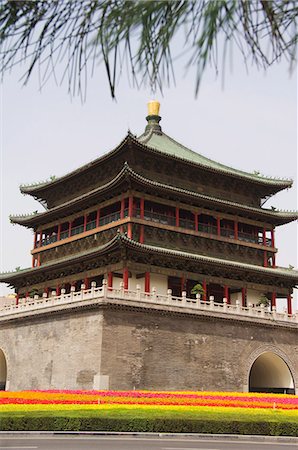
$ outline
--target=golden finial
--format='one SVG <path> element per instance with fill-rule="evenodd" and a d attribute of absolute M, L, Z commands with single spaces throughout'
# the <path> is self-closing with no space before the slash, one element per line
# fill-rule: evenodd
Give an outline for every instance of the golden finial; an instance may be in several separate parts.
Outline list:
<path fill-rule="evenodd" d="M 148 116 L 159 116 L 160 103 L 158 101 L 154 100 L 153 100 L 149 102 L 148 101 L 147 107 L 148 105 Z"/>

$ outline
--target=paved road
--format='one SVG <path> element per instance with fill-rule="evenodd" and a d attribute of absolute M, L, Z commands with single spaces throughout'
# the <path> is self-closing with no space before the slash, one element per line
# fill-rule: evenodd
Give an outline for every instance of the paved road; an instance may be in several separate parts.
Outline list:
<path fill-rule="evenodd" d="M 50 436 L 52 435 L 18 436 L 13 435 L 7 436 L 2 434 L 0 437 L 0 450 L 78 450 L 164 450 L 265 450 L 284 450 L 297 449 L 297 442 L 279 442 L 269 441 L 261 442 L 252 437 L 234 440 L 224 439 L 189 438 L 175 437 L 153 437 L 105 436 Z"/>

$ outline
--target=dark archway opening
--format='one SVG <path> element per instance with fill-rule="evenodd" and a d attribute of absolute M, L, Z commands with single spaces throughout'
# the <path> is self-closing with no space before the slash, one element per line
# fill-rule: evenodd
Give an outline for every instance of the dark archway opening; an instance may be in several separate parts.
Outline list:
<path fill-rule="evenodd" d="M 287 365 L 281 357 L 272 352 L 265 352 L 256 359 L 251 368 L 249 376 L 249 391 L 252 392 L 274 393 L 289 394 L 295 394 L 295 389 L 292 375 Z"/>
<path fill-rule="evenodd" d="M 0 348 L 0 390 L 5 390 L 6 386 L 7 374 L 7 368 L 6 359 L 4 354 L 2 350 Z"/>

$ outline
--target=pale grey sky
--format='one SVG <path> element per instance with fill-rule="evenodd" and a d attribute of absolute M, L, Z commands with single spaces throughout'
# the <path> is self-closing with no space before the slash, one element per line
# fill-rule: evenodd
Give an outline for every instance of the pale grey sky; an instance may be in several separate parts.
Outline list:
<path fill-rule="evenodd" d="M 120 80 L 116 102 L 111 99 L 105 74 L 102 67 L 97 71 L 96 76 L 88 81 L 88 92 L 86 101 L 83 105 L 79 98 L 70 99 L 65 85 L 56 86 L 52 80 L 39 92 L 38 75 L 34 75 L 28 86 L 22 87 L 18 81 L 23 71 L 19 68 L 5 78 L 1 90 L 1 242 L 1 271 L 13 270 L 17 266 L 30 267 L 33 236 L 31 231 L 19 226 L 9 224 L 9 214 L 26 213 L 43 208 L 31 198 L 20 194 L 18 185 L 47 179 L 52 175 L 60 176 L 114 148 L 126 134 L 128 129 L 137 134 L 141 134 L 145 128 L 146 104 L 152 97 L 149 89 L 136 90 L 131 88 L 125 77 Z M 235 60 L 232 73 L 227 70 L 223 89 L 221 77 L 216 78 L 213 71 L 209 70 L 205 73 L 198 97 L 194 99 L 194 74 L 190 72 L 184 77 L 182 71 L 177 73 L 176 86 L 164 90 L 164 96 L 156 94 L 161 103 L 162 128 L 168 134 L 190 148 L 222 163 L 247 171 L 257 170 L 266 175 L 291 178 L 295 179 L 294 188 L 279 194 L 266 203 L 266 208 L 272 205 L 282 209 L 297 209 L 297 78 L 295 74 L 289 77 L 287 64 L 283 63 L 272 67 L 265 73 L 251 69 L 247 75 L 242 62 Z M 277 264 L 283 266 L 293 265 L 297 268 L 297 222 L 278 228 L 276 242 L 278 249 Z M 2 284 L 0 295 L 9 292 Z"/>

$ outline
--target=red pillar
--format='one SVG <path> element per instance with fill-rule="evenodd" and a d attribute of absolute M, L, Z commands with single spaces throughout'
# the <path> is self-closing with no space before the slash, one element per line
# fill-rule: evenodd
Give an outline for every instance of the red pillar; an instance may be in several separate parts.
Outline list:
<path fill-rule="evenodd" d="M 19 293 L 17 293 L 16 298 L 16 305 L 20 304 L 19 303 Z"/>
<path fill-rule="evenodd" d="M 274 307 L 276 307 L 276 292 L 274 292 L 276 291 L 272 292 L 271 305 L 271 309 Z"/>
<path fill-rule="evenodd" d="M 150 293 L 150 272 L 145 272 L 145 291 L 146 293 Z"/>
<path fill-rule="evenodd" d="M 287 296 L 287 311 L 288 315 L 292 315 L 292 297 L 290 293 Z"/>
<path fill-rule="evenodd" d="M 112 289 L 113 287 L 113 272 L 108 272 L 108 288 Z"/>
<path fill-rule="evenodd" d="M 234 223 L 234 236 L 237 241 L 238 239 L 238 223 L 236 220 Z"/>
<path fill-rule="evenodd" d="M 217 236 L 220 236 L 221 234 L 221 221 L 220 217 L 217 217 Z"/>
<path fill-rule="evenodd" d="M 179 216 L 179 209 L 180 208 L 176 207 L 175 215 L 176 219 L 176 227 L 179 227 L 180 223 Z"/>
<path fill-rule="evenodd" d="M 273 268 L 277 267 L 276 266 L 276 256 L 274 253 L 272 257 L 273 264 Z"/>
<path fill-rule="evenodd" d="M 242 289 L 242 307 L 246 307 L 246 297 L 247 291 L 245 287 L 243 288 Z"/>
<path fill-rule="evenodd" d="M 186 290 L 185 285 L 186 285 L 186 281 L 185 277 L 181 277 L 181 294 L 182 296 L 182 292 Z"/>
<path fill-rule="evenodd" d="M 144 204 L 144 198 L 141 198 L 140 201 L 140 219 L 142 219 L 143 221 L 144 217 L 144 209 L 145 211 Z"/>
<path fill-rule="evenodd" d="M 202 286 L 204 291 L 204 293 L 202 297 L 203 297 L 202 299 L 203 301 L 207 301 L 207 285 L 206 280 L 203 280 Z"/>
<path fill-rule="evenodd" d="M 37 257 L 37 265 L 39 268 L 41 264 L 40 263 L 40 252 Z"/>
<path fill-rule="evenodd" d="M 224 298 L 228 299 L 227 300 L 227 303 L 230 304 L 229 288 L 229 287 L 225 285 L 224 288 Z"/>
<path fill-rule="evenodd" d="M 61 224 L 59 224 L 58 227 L 57 237 L 57 241 L 59 241 L 61 238 Z"/>
<path fill-rule="evenodd" d="M 143 244 L 144 242 L 144 225 L 141 225 L 140 228 L 140 233 L 139 242 Z"/>
<path fill-rule="evenodd" d="M 84 233 L 86 231 L 87 223 L 87 214 L 85 214 L 84 217 Z"/>
<path fill-rule="evenodd" d="M 43 246 L 42 245 L 42 233 L 43 235 L 42 230 L 40 230 L 40 234 L 39 247 Z"/>
<path fill-rule="evenodd" d="M 129 196 L 129 201 L 128 212 L 128 216 L 131 217 L 133 216 L 133 196 Z"/>
<path fill-rule="evenodd" d="M 85 287 L 85 289 L 89 289 L 89 278 L 87 277 L 85 277 L 84 281 Z"/>
<path fill-rule="evenodd" d="M 127 237 L 131 239 L 132 239 L 132 223 L 128 223 L 127 228 L 128 226 L 127 231 Z"/>
<path fill-rule="evenodd" d="M 198 231 L 199 229 L 198 222 L 199 224 L 198 219 L 199 214 L 197 213 L 194 214 L 195 220 L 195 231 Z"/>
<path fill-rule="evenodd" d="M 275 236 L 274 229 L 272 229 L 271 232 L 271 247 L 273 247 L 274 249 L 275 245 Z"/>
<path fill-rule="evenodd" d="M 129 273 L 128 268 L 124 268 L 123 271 L 123 277 L 124 289 L 127 290 L 128 290 L 128 285 Z"/>
<path fill-rule="evenodd" d="M 72 223 L 70 220 L 69 225 L 68 235 L 70 238 L 71 234 Z"/>
<path fill-rule="evenodd" d="M 100 209 L 97 210 L 96 219 L 96 228 L 99 227 L 100 217 Z"/>
<path fill-rule="evenodd" d="M 141 198 L 140 201 L 140 219 L 144 220 L 144 198 Z M 140 225 L 140 237 L 139 239 L 140 243 L 144 243 L 144 225 Z"/>
<path fill-rule="evenodd" d="M 58 297 L 61 293 L 61 290 L 60 285 L 57 285 L 56 288 L 56 294 Z"/>

